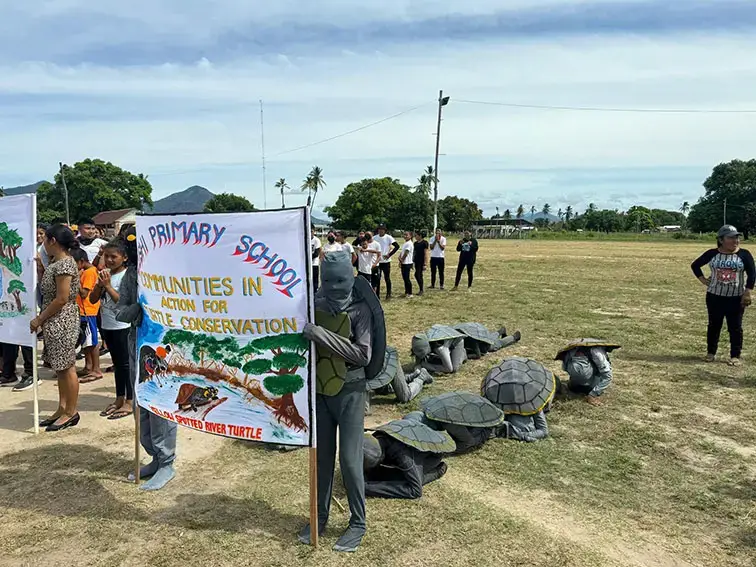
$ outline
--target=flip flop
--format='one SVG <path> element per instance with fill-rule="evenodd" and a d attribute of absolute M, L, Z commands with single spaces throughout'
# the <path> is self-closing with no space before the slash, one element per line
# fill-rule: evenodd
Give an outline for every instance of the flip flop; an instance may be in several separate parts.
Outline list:
<path fill-rule="evenodd" d="M 79 383 L 81 384 L 85 384 L 100 380 L 104 377 L 102 375 L 96 376 L 98 375 L 89 374 L 79 379 Z"/>
<path fill-rule="evenodd" d="M 132 415 L 132 411 L 121 410 L 117 410 L 111 414 L 107 419 L 110 420 L 115 420 L 123 418 Z"/>
<path fill-rule="evenodd" d="M 91 371 L 88 369 L 84 368 L 76 371 L 77 376 L 82 377 L 84 377 L 90 374 Z"/>
<path fill-rule="evenodd" d="M 102 417 L 107 417 L 111 415 L 117 410 L 119 409 L 117 405 L 114 403 L 110 403 L 99 415 Z"/>

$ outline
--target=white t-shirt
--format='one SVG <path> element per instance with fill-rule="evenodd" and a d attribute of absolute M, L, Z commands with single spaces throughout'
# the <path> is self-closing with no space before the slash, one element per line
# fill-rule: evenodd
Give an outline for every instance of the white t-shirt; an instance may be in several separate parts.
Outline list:
<path fill-rule="evenodd" d="M 406 251 L 408 253 L 401 262 L 404 265 L 413 265 L 413 259 L 414 245 L 411 240 L 404 243 L 399 254 L 401 260 L 404 255 Z"/>
<path fill-rule="evenodd" d="M 323 247 L 322 246 L 320 239 L 314 236 L 311 239 L 311 255 L 315 253 L 316 249 L 317 250 Z M 316 257 L 312 259 L 312 266 L 320 266 L 320 257 Z"/>
<path fill-rule="evenodd" d="M 130 324 L 122 322 L 116 320 L 116 313 L 115 311 L 116 303 L 107 292 L 103 289 L 100 305 L 100 309 L 102 328 L 106 330 L 121 330 L 130 328 Z M 111 275 L 111 285 L 116 291 L 120 291 L 121 282 L 127 270 L 122 270 L 121 272 Z"/>
<path fill-rule="evenodd" d="M 344 250 L 344 246 L 337 242 L 333 242 L 335 243 L 326 243 L 323 247 L 322 249 L 324 254 L 325 253 L 340 251 Z"/>
<path fill-rule="evenodd" d="M 377 235 L 373 237 L 373 241 L 379 243 L 382 253 L 382 255 L 380 263 L 388 263 L 392 260 L 386 256 L 391 252 L 392 245 L 396 242 L 394 238 L 389 234 L 385 234 L 384 236 Z"/>
<path fill-rule="evenodd" d="M 108 243 L 107 241 L 99 238 L 95 238 L 90 244 L 86 245 L 80 242 L 80 248 L 86 252 L 88 257 L 89 262 L 93 262 L 95 258 L 99 253 L 101 247 Z"/>
<path fill-rule="evenodd" d="M 358 257 L 358 269 L 360 273 L 370 274 L 375 264 L 377 256 L 369 251 L 374 251 L 381 252 L 382 250 L 381 245 L 375 241 L 368 244 L 367 249 L 359 248 Z"/>
<path fill-rule="evenodd" d="M 347 251 L 352 256 L 355 252 L 354 248 L 351 243 L 347 242 L 345 242 L 341 244 L 343 250 Z"/>
<path fill-rule="evenodd" d="M 434 249 L 433 245 L 436 241 L 435 234 L 429 242 L 431 252 L 430 253 L 430 258 L 445 258 L 445 250 L 437 246 Z M 446 237 L 442 236 L 439 240 L 439 244 L 445 247 L 447 243 Z"/>
<path fill-rule="evenodd" d="M 44 246 L 44 244 L 42 244 L 38 246 L 38 254 L 40 258 L 42 265 L 46 268 L 49 264 L 49 257 Z"/>

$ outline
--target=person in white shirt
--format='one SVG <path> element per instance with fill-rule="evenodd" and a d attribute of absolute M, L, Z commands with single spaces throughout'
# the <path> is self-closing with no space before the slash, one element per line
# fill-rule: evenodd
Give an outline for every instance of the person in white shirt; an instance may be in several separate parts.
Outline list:
<path fill-rule="evenodd" d="M 404 236 L 405 241 L 401 248 L 400 259 L 401 270 L 405 291 L 405 297 L 408 298 L 412 297 L 413 290 L 412 288 L 411 275 L 413 264 L 413 256 L 414 252 L 413 235 L 411 231 L 405 231 Z"/>
<path fill-rule="evenodd" d="M 374 286 L 376 290 L 376 294 L 380 297 L 380 283 L 382 275 L 386 283 L 386 300 L 390 299 L 392 292 L 392 284 L 390 276 L 391 258 L 399 249 L 399 245 L 393 237 L 387 233 L 386 225 L 382 224 L 378 226 L 378 235 L 372 239 L 380 245 L 382 253 L 380 261 L 378 266 L 379 270 Z"/>
<path fill-rule="evenodd" d="M 372 233 L 366 232 L 362 240 L 358 253 L 358 271 L 360 275 L 369 281 L 375 290 L 379 262 L 382 255 L 382 250 L 380 244 L 374 241 Z"/>
<path fill-rule="evenodd" d="M 81 249 L 85 251 L 90 263 L 99 270 L 105 267 L 102 258 L 102 248 L 107 244 L 106 240 L 99 238 L 97 228 L 92 219 L 84 219 L 79 221 L 78 228 L 79 234 L 78 241 Z"/>
<path fill-rule="evenodd" d="M 327 242 L 322 248 L 322 254 L 330 253 L 331 252 L 340 251 L 343 249 L 343 245 L 337 241 L 334 231 L 329 231 L 326 238 Z"/>
<path fill-rule="evenodd" d="M 320 282 L 320 257 L 322 246 L 320 239 L 315 234 L 315 229 L 312 227 L 311 234 L 311 247 L 312 269 L 313 288 L 316 293 L 318 291 Z"/>
<path fill-rule="evenodd" d="M 357 262 L 357 255 L 354 246 L 346 240 L 346 236 L 343 231 L 336 231 L 336 240 L 342 247 L 342 249 L 347 251 L 351 256 L 353 265 L 356 266 Z"/>
<path fill-rule="evenodd" d="M 436 277 L 438 272 L 440 289 L 444 290 L 445 255 L 445 250 L 447 242 L 440 229 L 437 229 L 434 236 L 429 240 L 430 249 L 431 289 L 434 289 L 436 284 Z"/>

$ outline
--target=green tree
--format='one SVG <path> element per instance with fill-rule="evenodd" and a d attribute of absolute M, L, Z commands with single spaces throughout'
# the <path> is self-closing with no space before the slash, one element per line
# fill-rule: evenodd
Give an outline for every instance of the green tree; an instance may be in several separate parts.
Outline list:
<path fill-rule="evenodd" d="M 289 415 L 292 410 L 296 413 L 296 407 L 293 400 L 293 394 L 302 389 L 304 382 L 302 378 L 296 374 L 299 367 L 306 365 L 307 361 L 305 354 L 309 348 L 309 344 L 301 334 L 287 333 L 289 334 L 272 335 L 253 340 L 249 344 L 260 353 L 269 351 L 274 354 L 271 360 L 263 359 L 252 361 L 244 365 L 242 369 L 247 374 L 272 374 L 264 378 L 263 384 L 266 389 L 273 394 L 281 397 L 280 406 L 276 414 L 280 417 Z"/>
<path fill-rule="evenodd" d="M 6 222 L 0 222 L 0 265 L 5 266 L 9 271 L 15 275 L 20 276 L 23 270 L 21 261 L 18 257 L 18 250 L 24 241 L 15 229 L 10 229 Z"/>
<path fill-rule="evenodd" d="M 21 312 L 23 308 L 20 295 L 22 292 L 26 293 L 27 291 L 23 282 L 19 280 L 11 280 L 8 285 L 7 292 L 13 296 L 16 302 L 18 312 Z"/>
<path fill-rule="evenodd" d="M 543 206 L 542 211 L 542 213 L 547 216 L 550 215 L 551 211 L 551 206 L 547 203 Z"/>
<path fill-rule="evenodd" d="M 596 205 L 593 203 L 589 203 L 589 205 L 587 211 L 590 212 L 596 212 L 597 210 Z"/>
<path fill-rule="evenodd" d="M 324 188 L 326 184 L 323 178 L 323 170 L 318 166 L 314 166 L 305 179 L 301 187 L 302 191 L 308 191 L 308 198 L 307 205 L 311 211 L 319 190 Z"/>
<path fill-rule="evenodd" d="M 535 216 L 537 209 L 535 206 L 531 206 L 530 213 L 530 219 L 533 220 Z"/>
<path fill-rule="evenodd" d="M 386 222 L 391 228 L 421 228 L 432 224 L 432 211 L 431 219 L 421 224 L 404 225 L 406 213 L 401 208 L 408 203 L 408 199 L 411 193 L 410 188 L 396 179 L 387 177 L 366 179 L 348 184 L 333 205 L 325 209 L 337 228 L 350 229 L 368 229 L 374 227 L 381 222 Z M 416 196 L 429 202 L 426 196 L 418 195 Z M 419 204 L 423 201 L 418 199 L 415 204 Z"/>
<path fill-rule="evenodd" d="M 522 204 L 520 204 L 517 209 L 516 216 L 517 219 L 522 219 L 524 214 L 524 208 Z"/>
<path fill-rule="evenodd" d="M 558 219 L 559 217 L 560 222 L 563 222 L 564 220 L 564 213 L 562 209 L 563 208 L 559 208 L 557 214 Z"/>
<path fill-rule="evenodd" d="M 510 209 L 506 209 L 504 213 L 503 218 L 506 220 L 511 220 L 512 216 Z"/>
<path fill-rule="evenodd" d="M 284 195 L 286 190 L 290 189 L 285 179 L 286 178 L 281 178 L 275 183 L 274 187 L 280 191 L 282 208 L 285 208 L 285 199 Z"/>
<path fill-rule="evenodd" d="M 146 206 L 152 206 L 152 188 L 146 176 L 142 174 L 133 174 L 101 159 L 87 159 L 81 162 L 75 163 L 72 167 L 64 166 L 65 178 L 68 192 L 69 208 L 72 221 L 93 217 L 99 212 L 118 209 L 133 208 L 141 210 Z M 37 190 L 38 215 L 40 222 L 51 222 L 64 216 L 65 207 L 63 185 L 60 173 L 57 173 L 54 184 L 42 183 Z"/>
<path fill-rule="evenodd" d="M 745 206 L 744 213 L 744 217 L 741 230 L 742 230 L 746 239 L 752 234 L 756 233 L 756 203 L 750 203 Z"/>
<path fill-rule="evenodd" d="M 705 194 L 696 204 L 691 207 L 688 217 L 688 224 L 692 230 L 699 232 L 708 232 L 715 231 L 724 223 L 725 201 L 726 199 L 726 222 L 738 226 L 744 226 L 746 208 L 748 204 L 756 202 L 756 158 L 747 161 L 735 160 L 717 165 L 704 183 Z"/>
<path fill-rule="evenodd" d="M 476 203 L 470 200 L 453 196 L 448 196 L 438 202 L 439 216 L 439 223 L 440 227 L 449 232 L 459 232 L 470 228 L 474 223 L 483 219 L 483 213 Z"/>
<path fill-rule="evenodd" d="M 573 207 L 570 205 L 566 207 L 565 214 L 565 219 L 568 224 L 572 219 L 573 217 Z"/>
<path fill-rule="evenodd" d="M 637 232 L 641 232 L 644 230 L 652 230 L 656 226 L 651 212 L 648 208 L 639 206 L 632 206 L 627 212 L 625 216 L 625 228 L 630 231 Z"/>
<path fill-rule="evenodd" d="M 246 212 L 255 211 L 254 205 L 245 197 L 229 193 L 221 193 L 213 196 L 204 206 L 204 212 L 215 213 Z"/>
<path fill-rule="evenodd" d="M 422 175 L 418 179 L 418 183 L 415 187 L 415 191 L 429 197 L 434 185 L 436 179 L 433 166 L 429 165 L 424 171 Z"/>

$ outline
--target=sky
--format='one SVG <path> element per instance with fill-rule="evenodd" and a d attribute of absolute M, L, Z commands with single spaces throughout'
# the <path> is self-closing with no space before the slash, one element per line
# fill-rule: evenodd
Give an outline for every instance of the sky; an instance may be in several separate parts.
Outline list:
<path fill-rule="evenodd" d="M 440 197 L 455 195 L 475 200 L 487 215 L 519 206 L 584 209 L 591 202 L 600 207 L 625 209 L 636 204 L 673 209 L 702 196 L 702 183 L 714 165 L 724 161 L 753 158 L 756 121 L 756 3 L 752 0 L 390 0 L 357 2 L 344 0 L 225 0 L 221 3 L 202 0 L 37 0 L 25 3 L 0 0 L 0 185 L 8 187 L 52 178 L 60 161 L 70 164 L 95 156 L 149 176 L 156 199 L 192 185 L 244 195 L 258 207 L 279 207 L 282 199 L 272 185 L 283 177 L 296 193 L 285 197 L 287 206 L 303 205 L 307 198 L 297 191 L 313 165 L 321 166 L 327 186 L 315 203 L 316 215 L 334 201 L 347 183 L 368 177 L 394 177 L 411 186 L 434 159 L 438 90 L 452 98 L 443 111 L 438 178 Z M 524 108 L 503 104 L 608 108 L 750 111 L 708 113 L 606 112 Z M 267 190 L 263 190 L 260 99 L 263 103 Z M 394 118 L 324 143 L 318 142 L 390 117 Z"/>

